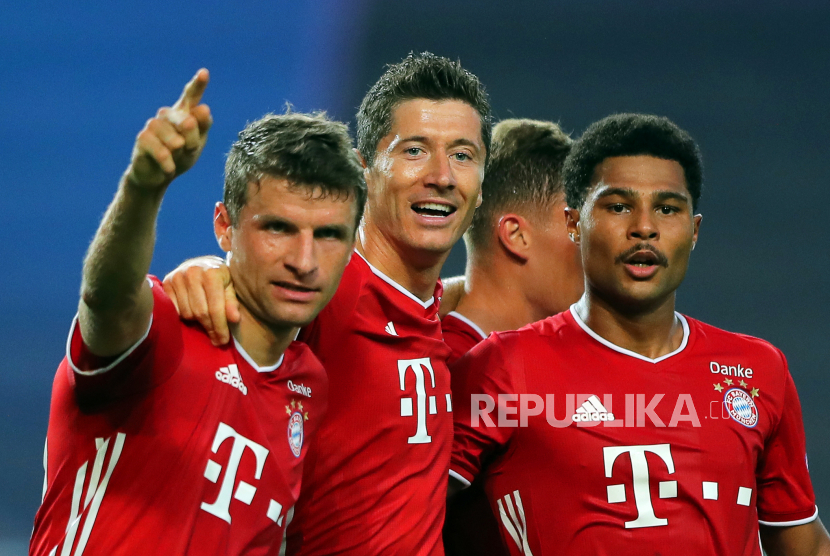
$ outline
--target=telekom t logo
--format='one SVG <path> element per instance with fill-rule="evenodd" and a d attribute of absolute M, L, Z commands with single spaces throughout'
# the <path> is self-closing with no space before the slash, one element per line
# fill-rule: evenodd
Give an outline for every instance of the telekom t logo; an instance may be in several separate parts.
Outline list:
<path fill-rule="evenodd" d="M 435 389 L 435 376 L 429 358 L 422 358 L 409 360 L 398 360 L 398 368 L 401 391 L 406 391 L 406 383 L 407 371 L 411 369 L 415 375 L 416 407 L 417 428 L 416 433 L 408 438 L 408 444 L 430 443 L 433 438 L 428 434 L 426 421 L 427 409 L 427 399 L 429 403 L 429 414 L 437 414 L 436 400 L 434 395 L 427 397 L 426 392 L 426 379 L 424 369 L 429 373 L 431 387 Z M 412 417 L 414 412 L 412 397 L 401 397 L 401 417 Z M 447 411 L 451 411 L 451 400 L 447 393 Z"/>
<path fill-rule="evenodd" d="M 605 468 L 605 477 L 611 478 L 615 460 L 622 454 L 629 454 L 632 470 L 633 488 L 635 503 L 638 515 L 636 520 L 625 522 L 625 528 L 637 528 L 663 526 L 668 525 L 668 520 L 656 516 L 653 508 L 649 483 L 649 470 L 646 456 L 646 452 L 656 454 L 665 464 L 669 474 L 673 474 L 675 470 L 669 443 L 657 445 L 603 447 L 603 453 Z M 617 484 L 607 486 L 608 503 L 618 503 L 625 502 L 626 496 L 625 484 Z M 661 481 L 659 485 L 659 498 L 677 498 L 677 481 Z"/>
<path fill-rule="evenodd" d="M 241 435 L 228 425 L 220 422 L 210 450 L 215 454 L 221 445 L 228 439 L 232 439 L 233 443 L 230 456 L 226 465 L 221 487 L 216 500 L 210 504 L 203 502 L 200 508 L 231 524 L 231 516 L 229 512 L 232 492 L 237 483 L 236 478 L 240 461 L 246 449 L 252 450 L 256 458 L 256 468 L 254 478 L 260 480 L 269 449 L 262 446 Z M 251 504 L 257 489 L 250 484 L 240 480 L 233 497 L 247 505 Z M 217 482 L 222 471 L 222 466 L 212 460 L 208 460 L 204 476 L 213 483 Z M 274 505 L 272 500 L 272 508 L 269 508 L 269 516 L 276 522 L 277 518 L 270 515 Z"/>

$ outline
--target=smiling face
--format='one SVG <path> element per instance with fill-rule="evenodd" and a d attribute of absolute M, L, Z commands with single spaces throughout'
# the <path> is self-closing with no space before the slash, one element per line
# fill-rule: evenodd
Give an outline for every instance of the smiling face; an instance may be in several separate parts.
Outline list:
<path fill-rule="evenodd" d="M 486 152 L 481 135 L 481 121 L 479 113 L 467 103 L 453 100 L 437 101 L 414 99 L 402 103 L 393 110 L 391 130 L 378 144 L 375 159 L 365 175 L 369 193 L 365 216 L 367 229 L 373 225 L 400 253 L 446 255 L 470 224 L 475 207 L 480 203 L 481 182 L 483 178 Z"/>
<path fill-rule="evenodd" d="M 569 209 L 568 230 L 579 241 L 588 293 L 621 311 L 650 311 L 668 302 L 674 303 L 674 293 L 685 276 L 691 251 L 697 239 L 701 216 L 693 214 L 691 196 L 687 188 L 683 169 L 678 162 L 647 156 L 610 157 L 597 165 L 585 202 L 579 210 Z"/>
<path fill-rule="evenodd" d="M 264 176 L 256 183 L 249 184 L 247 199 L 239 214 L 237 225 L 232 226 L 223 203 L 216 206 L 215 231 L 221 247 L 230 254 L 229 268 L 235 289 L 243 310 L 265 325 L 280 327 L 295 327 L 307 325 L 333 296 L 354 247 L 356 207 L 355 198 L 333 195 L 320 197 L 319 190 L 308 186 L 291 185 L 286 179 Z"/>

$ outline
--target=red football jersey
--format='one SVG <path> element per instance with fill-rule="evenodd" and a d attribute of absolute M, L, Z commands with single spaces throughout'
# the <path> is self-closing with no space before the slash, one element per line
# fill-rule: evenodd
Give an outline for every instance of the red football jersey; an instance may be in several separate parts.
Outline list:
<path fill-rule="evenodd" d="M 451 349 L 451 354 L 448 364 L 451 365 L 470 350 L 474 346 L 487 337 L 481 328 L 472 321 L 460 313 L 453 311 L 444 316 L 441 323 L 444 340 Z"/>
<path fill-rule="evenodd" d="M 276 366 L 258 368 L 237 343 L 214 348 L 200 326 L 184 324 L 157 280 L 153 281 L 154 308 L 151 324 L 145 337 L 127 352 L 106 366 L 86 349 L 77 326 L 73 325 L 64 361 L 60 364 L 54 381 L 46 449 L 44 498 L 36 518 L 29 554 L 40 556 L 164 554 L 187 555 L 278 555 L 300 488 L 304 456 L 326 409 L 328 387 L 324 369 L 305 345 L 294 341 Z"/>
<path fill-rule="evenodd" d="M 677 314 L 684 327 L 684 341 L 675 352 L 653 360 L 610 344 L 583 324 L 572 310 L 512 332 L 496 333 L 473 349 L 453 370 L 455 401 L 455 439 L 451 474 L 467 482 L 484 472 L 486 493 L 502 525 L 502 535 L 512 554 L 635 555 L 656 551 L 676 555 L 759 555 L 758 523 L 795 526 L 815 519 L 817 512 L 806 464 L 805 443 L 799 401 L 783 354 L 764 340 L 730 333 Z"/>
<path fill-rule="evenodd" d="M 441 286 L 437 284 L 433 298 L 426 302 L 419 300 L 354 253 L 334 298 L 300 337 L 320 359 L 327 372 L 332 393 L 328 411 L 306 465 L 302 495 L 296 506 L 296 516 L 288 532 L 288 554 L 443 555 L 441 538 L 452 437 L 452 408 L 449 372 L 445 363 L 450 349 L 443 342 L 437 312 Z"/>
<path fill-rule="evenodd" d="M 443 537 L 446 556 L 464 556 L 472 554 L 478 556 L 501 556 L 508 553 L 503 546 L 499 531 L 499 525 L 492 513 L 484 490 L 482 480 L 477 480 L 468 488 L 456 494 L 447 508 Z M 445 340 L 452 352 L 449 362 L 451 372 L 454 363 L 476 345 L 487 337 L 483 330 L 474 322 L 458 312 L 452 311 L 442 319 L 442 329 Z"/>

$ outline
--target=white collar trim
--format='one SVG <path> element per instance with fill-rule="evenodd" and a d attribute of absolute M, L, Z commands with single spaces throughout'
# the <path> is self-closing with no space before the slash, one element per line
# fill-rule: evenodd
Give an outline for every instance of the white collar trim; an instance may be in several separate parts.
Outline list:
<path fill-rule="evenodd" d="M 418 303 L 420 305 L 425 308 L 429 307 L 435 302 L 434 297 L 431 297 L 426 303 L 407 290 L 402 286 L 376 268 L 361 254 L 355 249 L 355 253 L 361 257 L 366 263 L 375 275 L 376 275 L 399 291 Z"/>
<path fill-rule="evenodd" d="M 447 314 L 447 316 L 451 316 L 465 323 L 481 336 L 482 339 L 486 339 L 488 337 L 480 327 L 475 323 L 463 315 L 455 311 L 452 311 Z"/>
<path fill-rule="evenodd" d="M 268 373 L 277 370 L 282 364 L 284 360 L 285 354 L 283 353 L 277 362 L 273 365 L 262 367 L 256 364 L 254 361 L 244 349 L 234 336 L 233 341 L 236 349 L 243 358 L 247 362 L 259 373 Z"/>
<path fill-rule="evenodd" d="M 613 350 L 628 356 L 644 361 L 655 364 L 667 359 L 683 351 L 688 343 L 689 333 L 689 326 L 685 317 L 676 311 L 674 316 L 679 319 L 683 328 L 683 339 L 680 346 L 674 351 L 670 353 L 654 359 L 649 358 L 637 353 L 618 346 L 605 339 L 596 333 L 587 326 L 578 315 L 574 304 L 570 308 L 570 312 L 577 324 L 589 335 L 597 341 Z"/>

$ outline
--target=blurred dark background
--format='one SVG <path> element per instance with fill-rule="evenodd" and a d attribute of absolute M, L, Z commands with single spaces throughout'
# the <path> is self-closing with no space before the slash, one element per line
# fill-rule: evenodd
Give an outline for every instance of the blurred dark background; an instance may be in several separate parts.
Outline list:
<path fill-rule="evenodd" d="M 830 3 L 817 0 L 734 2 L 703 0 L 609 2 L 599 0 L 438 2 L 398 3 L 373 0 L 298 2 L 248 2 L 230 7 L 215 2 L 61 3 L 38 0 L 24 3 L 3 2 L 0 22 L 0 184 L 6 212 L 2 218 L 4 267 L 0 323 L 0 555 L 23 555 L 42 488 L 42 452 L 48 418 L 51 383 L 76 306 L 82 256 L 128 162 L 134 136 L 160 105 L 170 105 L 198 67 L 209 67 L 212 79 L 204 99 L 212 108 L 216 123 L 201 162 L 169 190 L 161 216 L 153 272 L 162 275 L 188 256 L 218 252 L 211 231 L 212 206 L 221 196 L 223 155 L 246 122 L 291 102 L 297 110 L 325 109 L 334 117 L 351 122 L 361 97 L 387 64 L 422 49 L 458 59 L 486 83 L 498 118 L 523 117 L 554 120 L 576 136 L 590 123 L 613 112 L 634 111 L 666 115 L 691 132 L 701 145 L 706 165 L 702 231 L 689 276 L 679 295 L 679 309 L 717 326 L 766 338 L 784 350 L 801 396 L 812 475 L 820 507 L 830 503 L 830 446 L 824 409 L 830 389 L 827 273 L 830 269 L 827 168 L 830 151 Z M 444 275 L 463 273 L 464 247 L 456 248 Z"/>

